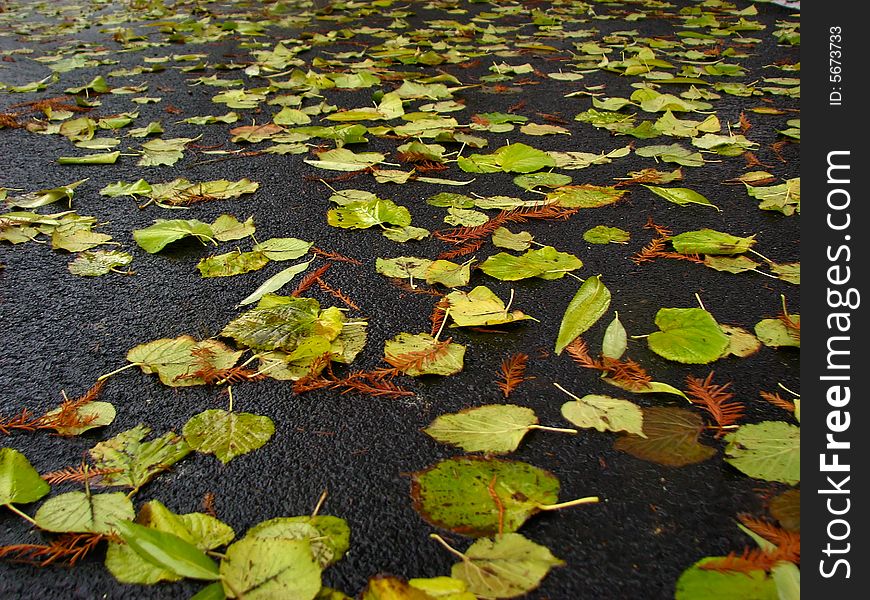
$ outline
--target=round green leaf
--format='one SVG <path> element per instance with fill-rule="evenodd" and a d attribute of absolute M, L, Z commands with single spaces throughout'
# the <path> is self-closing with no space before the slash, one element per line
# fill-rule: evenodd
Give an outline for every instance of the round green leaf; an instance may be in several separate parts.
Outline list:
<path fill-rule="evenodd" d="M 729 346 L 729 340 L 711 314 L 700 308 L 663 308 L 658 311 L 655 321 L 661 331 L 651 333 L 647 339 L 650 349 L 666 359 L 689 364 L 705 364 L 717 360 Z"/>
<path fill-rule="evenodd" d="M 600 431 L 623 431 L 644 437 L 643 428 L 643 413 L 640 407 L 629 401 L 601 395 L 588 395 L 563 404 L 561 409 L 562 415 L 569 421 L 580 428 L 594 428 Z"/>
<path fill-rule="evenodd" d="M 789 423 L 778 421 L 766 421 L 761 423 L 744 425 L 724 437 L 728 444 L 725 449 L 726 461 L 751 477 L 795 485 L 800 481 L 800 428 Z"/>
<path fill-rule="evenodd" d="M 311 545 L 311 551 L 321 568 L 325 568 L 341 559 L 350 547 L 350 530 L 345 520 L 331 515 L 317 515 L 313 516 L 281 517 L 262 522 L 249 529 L 246 536 L 264 539 L 308 540 Z"/>
<path fill-rule="evenodd" d="M 226 596 L 230 598 L 243 598 L 247 600 L 269 600 L 280 598 L 299 600 L 312 600 L 321 588 L 321 570 L 315 561 L 308 540 L 264 539 L 253 537 L 246 537 L 228 547 L 220 566 L 220 574 Z"/>
<path fill-rule="evenodd" d="M 194 416 L 183 426 L 183 434 L 190 447 L 200 452 L 215 454 L 221 462 L 226 463 L 237 456 L 243 455 L 261 447 L 271 438 L 275 430 L 274 424 L 269 417 L 245 413 L 238 413 L 217 409 L 211 409 Z"/>
<path fill-rule="evenodd" d="M 499 533 L 501 507 L 503 511 L 501 524 L 505 533 L 515 531 L 530 517 L 541 510 L 541 506 L 555 503 L 558 499 L 559 481 L 552 473 L 523 462 L 501 459 L 467 456 L 444 460 L 425 470 L 413 474 L 411 495 L 417 512 L 426 520 L 434 525 L 448 529 L 460 534 L 476 537 Z"/>
<path fill-rule="evenodd" d="M 0 448 L 0 505 L 13 504 L 26 504 L 38 500 L 50 492 L 50 487 L 40 476 L 23 454 L 13 448 Z"/>

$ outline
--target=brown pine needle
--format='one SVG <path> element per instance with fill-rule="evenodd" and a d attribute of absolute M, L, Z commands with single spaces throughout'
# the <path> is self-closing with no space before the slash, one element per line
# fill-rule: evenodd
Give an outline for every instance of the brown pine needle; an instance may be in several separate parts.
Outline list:
<path fill-rule="evenodd" d="M 744 415 L 745 407 L 742 402 L 733 400 L 734 394 L 727 391 L 731 384 L 730 382 L 722 385 L 716 385 L 712 383 L 714 373 L 712 370 L 704 380 L 691 376 L 686 377 L 687 392 L 693 403 L 707 411 L 715 421 L 719 429 L 717 437 L 723 435 L 725 428 L 736 423 Z"/>
<path fill-rule="evenodd" d="M 432 313 L 430 316 L 430 320 L 432 323 L 432 327 L 430 333 L 433 337 L 437 335 L 438 332 L 442 330 L 442 326 L 447 314 L 447 310 L 450 304 L 446 297 L 442 297 L 435 305 Z"/>
<path fill-rule="evenodd" d="M 766 550 L 759 548 L 745 548 L 740 554 L 732 553 L 725 557 L 711 560 L 700 567 L 703 569 L 725 572 L 747 572 L 759 569 L 769 571 L 780 561 L 792 562 L 796 564 L 800 564 L 800 533 L 785 530 L 765 520 L 751 517 L 740 514 L 739 519 L 746 527 L 776 546 L 773 550 Z"/>
<path fill-rule="evenodd" d="M 345 304 L 349 308 L 356 310 L 360 310 L 360 307 L 340 289 L 332 287 L 320 278 L 318 278 L 317 283 L 320 288 L 339 300 Z"/>
<path fill-rule="evenodd" d="M 295 289 L 291 292 L 290 296 L 297 297 L 306 291 L 315 284 L 322 275 L 334 264 L 330 262 L 326 262 L 326 263 L 310 273 L 304 276 Z"/>
<path fill-rule="evenodd" d="M 388 278 L 389 282 L 396 287 L 411 293 L 427 295 L 439 297 L 444 297 L 445 294 L 432 287 L 424 286 L 418 284 L 412 287 L 409 282 L 396 278 Z"/>
<path fill-rule="evenodd" d="M 475 240 L 463 245 L 458 248 L 440 253 L 437 257 L 438 259 L 449 260 L 467 255 L 475 252 L 483 246 L 485 240 L 481 239 L 479 240 Z"/>
<path fill-rule="evenodd" d="M 360 266 L 364 264 L 357 259 L 349 257 L 333 251 L 328 251 L 312 246 L 311 248 L 311 252 L 320 257 L 336 262 L 343 262 Z"/>
<path fill-rule="evenodd" d="M 14 431 L 59 430 L 85 427 L 98 418 L 96 414 L 83 416 L 79 413 L 79 409 L 93 401 L 99 396 L 105 383 L 104 381 L 99 381 L 80 397 L 75 399 L 69 399 L 65 398 L 56 412 L 51 411 L 39 417 L 34 417 L 33 412 L 26 408 L 21 409 L 19 413 L 12 417 L 0 417 L 0 434 L 9 435 Z"/>
<path fill-rule="evenodd" d="M 217 517 L 217 512 L 215 506 L 215 499 L 216 497 L 214 493 L 209 491 L 204 494 L 202 501 L 202 508 L 204 513 L 209 515 L 213 517 Z"/>
<path fill-rule="evenodd" d="M 772 393 L 764 391 L 760 391 L 759 393 L 762 398 L 772 404 L 789 412 L 794 413 L 796 409 L 796 405 L 792 402 L 784 398 L 777 393 Z"/>
<path fill-rule="evenodd" d="M 426 365 L 439 359 L 446 355 L 449 350 L 452 338 L 437 342 L 429 349 L 413 351 L 397 355 L 386 355 L 384 360 L 400 372 L 415 371 L 423 370 Z"/>
<path fill-rule="evenodd" d="M 124 469 L 118 468 L 105 468 L 101 469 L 90 467 L 84 462 L 77 467 L 66 467 L 62 469 L 45 473 L 41 475 L 42 479 L 51 485 L 74 482 L 79 483 L 85 483 L 86 481 L 91 485 L 98 485 L 98 481 L 102 476 L 120 472 Z"/>
<path fill-rule="evenodd" d="M 617 382 L 630 390 L 643 390 L 647 388 L 653 379 L 640 364 L 630 359 L 623 360 L 607 357 L 597 360 L 590 355 L 586 344 L 579 336 L 564 349 L 575 362 L 585 368 L 601 371 L 604 375 Z"/>
<path fill-rule="evenodd" d="M 47 544 L 18 544 L 0 547 L 0 558 L 42 567 L 57 563 L 73 566 L 96 547 L 106 536 L 92 533 L 68 533 L 58 537 Z"/>
<path fill-rule="evenodd" d="M 523 353 L 516 353 L 504 359 L 501 364 L 499 376 L 500 380 L 496 384 L 502 392 L 505 398 L 524 381 L 531 378 L 524 375 L 529 357 Z"/>

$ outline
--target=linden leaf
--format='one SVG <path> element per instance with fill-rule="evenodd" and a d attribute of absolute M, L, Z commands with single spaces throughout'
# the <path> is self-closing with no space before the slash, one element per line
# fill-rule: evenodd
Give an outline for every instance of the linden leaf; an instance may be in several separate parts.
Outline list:
<path fill-rule="evenodd" d="M 729 345 L 729 340 L 711 314 L 701 308 L 662 308 L 657 312 L 655 321 L 661 330 L 648 335 L 647 341 L 650 349 L 666 359 L 688 364 L 704 364 L 712 362 L 720 358 Z"/>
<path fill-rule="evenodd" d="M 196 415 L 188 420 L 183 427 L 183 436 L 192 449 L 200 452 L 214 454 L 225 464 L 235 457 L 246 454 L 263 446 L 272 436 L 275 430 L 273 421 L 269 417 L 245 413 L 238 413 L 217 409 L 210 409 Z"/>
<path fill-rule="evenodd" d="M 118 486 L 127 487 L 137 490 L 159 473 L 168 469 L 190 452 L 190 448 L 181 436 L 171 432 L 149 441 L 142 441 L 151 432 L 150 428 L 140 424 L 92 447 L 89 452 L 96 469 L 114 471 L 101 475 L 100 484 L 106 486 Z"/>
<path fill-rule="evenodd" d="M 280 517 L 261 522 L 247 531 L 246 536 L 261 539 L 275 539 L 306 540 L 310 542 L 313 555 L 321 568 L 325 568 L 341 559 L 350 547 L 350 529 L 346 521 L 338 517 L 327 515 Z"/>
<path fill-rule="evenodd" d="M 593 428 L 599 431 L 624 431 L 643 437 L 647 437 L 643 432 L 643 413 L 640 407 L 629 401 L 602 395 L 589 394 L 581 398 L 568 393 L 575 399 L 562 405 L 561 410 L 563 417 L 575 425 L 582 428 Z"/>
<path fill-rule="evenodd" d="M 50 487 L 40 476 L 23 454 L 13 448 L 0 448 L 0 506 L 12 504 L 25 504 L 34 502 L 49 493 Z"/>
<path fill-rule="evenodd" d="M 726 435 L 725 439 L 728 444 L 725 449 L 726 461 L 750 477 L 796 485 L 800 480 L 800 428 L 788 423 L 777 421 L 767 421 L 759 423 L 743 425 L 736 430 Z"/>
<path fill-rule="evenodd" d="M 511 404 L 505 405 L 489 405 L 463 410 L 457 413 L 440 415 L 423 431 L 439 442 L 458 446 L 467 452 L 508 453 L 515 451 L 525 434 L 540 422 L 532 409 Z"/>
<path fill-rule="evenodd" d="M 95 494 L 79 491 L 73 491 L 49 498 L 39 508 L 34 518 L 36 525 L 43 530 L 53 532 L 84 532 L 110 535 L 115 531 L 119 521 L 131 521 L 134 517 L 134 510 L 131 500 L 122 492 Z"/>
<path fill-rule="evenodd" d="M 619 438 L 614 444 L 614 448 L 628 453 L 637 458 L 650 461 L 667 466 L 679 467 L 704 461 L 716 454 L 716 449 L 702 444 L 697 439 L 704 426 L 704 422 L 700 415 L 688 409 L 672 407 L 651 407 L 642 409 L 643 415 L 643 432 L 646 437 L 635 435 L 627 435 Z"/>

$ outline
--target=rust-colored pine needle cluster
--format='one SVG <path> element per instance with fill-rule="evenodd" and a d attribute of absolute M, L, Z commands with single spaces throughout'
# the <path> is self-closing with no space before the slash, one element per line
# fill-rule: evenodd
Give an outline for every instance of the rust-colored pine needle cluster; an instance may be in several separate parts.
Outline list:
<path fill-rule="evenodd" d="M 761 398 L 770 403 L 791 413 L 794 413 L 796 409 L 794 402 L 787 400 L 777 393 L 772 393 L 764 391 L 760 391 L 759 394 Z"/>
<path fill-rule="evenodd" d="M 470 227 L 457 227 L 433 232 L 433 236 L 442 241 L 457 245 L 467 245 L 471 242 L 485 239 L 489 236 L 498 228 L 508 223 L 523 223 L 532 219 L 555 220 L 566 220 L 580 209 L 563 207 L 555 203 L 548 203 L 539 205 L 499 211 L 500 213 L 481 225 Z"/>
<path fill-rule="evenodd" d="M 431 334 L 434 338 L 442 328 L 445 320 L 450 303 L 446 297 L 442 297 L 435 305 L 429 319 L 432 323 Z"/>
<path fill-rule="evenodd" d="M 105 383 L 104 381 L 99 381 L 80 397 L 75 399 L 65 399 L 57 410 L 38 416 L 25 407 L 16 415 L 12 417 L 0 417 L 0 434 L 9 435 L 14 431 L 21 431 L 54 430 L 60 432 L 64 430 L 85 427 L 97 419 L 98 415 L 82 415 L 78 410 L 97 399 Z"/>
<path fill-rule="evenodd" d="M 722 437 L 725 428 L 734 424 L 744 415 L 745 407 L 743 403 L 733 400 L 734 394 L 728 391 L 731 383 L 719 385 L 711 383 L 715 372 L 711 371 L 704 380 L 691 376 L 686 377 L 687 393 L 693 403 L 701 407 L 713 418 L 719 429 L 716 437 Z"/>
<path fill-rule="evenodd" d="M 645 390 L 652 381 L 652 378 L 641 365 L 630 359 L 623 360 L 605 356 L 598 360 L 594 359 L 589 353 L 585 341 L 578 337 L 564 349 L 576 363 L 585 368 L 601 371 L 606 376 L 630 390 Z"/>
<path fill-rule="evenodd" d="M 499 379 L 496 384 L 503 394 L 505 398 L 524 381 L 532 378 L 524 376 L 529 356 L 523 353 L 515 353 L 503 360 L 500 367 Z"/>
<path fill-rule="evenodd" d="M 403 388 L 392 381 L 394 374 L 392 369 L 367 372 L 363 371 L 355 371 L 341 378 L 337 377 L 332 371 L 329 353 L 325 353 L 313 361 L 307 375 L 294 382 L 293 389 L 295 393 L 299 394 L 314 390 L 323 389 L 341 390 L 342 394 L 352 392 L 356 392 L 377 397 L 394 399 L 415 395 L 412 391 Z"/>
<path fill-rule="evenodd" d="M 59 470 L 45 473 L 41 475 L 42 479 L 46 481 L 49 485 L 55 485 L 67 483 L 87 483 L 90 485 L 99 484 L 99 479 L 106 475 L 118 473 L 124 470 L 120 468 L 93 468 L 82 462 L 79 466 L 75 467 L 70 466 Z"/>
<path fill-rule="evenodd" d="M 412 371 L 419 371 L 424 369 L 427 364 L 434 362 L 442 358 L 448 353 L 452 338 L 436 342 L 432 347 L 422 350 L 412 351 L 397 355 L 386 355 L 384 360 L 394 368 L 380 371 L 382 372 L 395 375 Z"/>
<path fill-rule="evenodd" d="M 310 249 L 312 253 L 322 258 L 335 262 L 344 262 L 358 266 L 362 266 L 363 264 L 360 260 L 350 257 L 348 257 L 337 252 L 324 250 L 320 248 L 312 246 Z"/>
<path fill-rule="evenodd" d="M 325 274 L 334 263 L 327 262 L 303 277 L 297 286 L 290 294 L 291 297 L 298 297 L 317 283 L 321 276 Z"/>
<path fill-rule="evenodd" d="M 42 567 L 57 563 L 73 566 L 94 549 L 107 536 L 93 533 L 70 533 L 61 535 L 46 544 L 17 544 L 5 546 L 0 546 L 0 558 Z"/>
<path fill-rule="evenodd" d="M 728 556 L 711 560 L 699 567 L 703 569 L 729 573 L 738 572 L 747 573 L 757 570 L 769 571 L 780 561 L 792 562 L 796 564 L 800 564 L 800 533 L 786 530 L 773 524 L 766 520 L 740 515 L 739 518 L 744 525 L 771 543 L 775 545 L 774 549 L 768 550 L 747 547 L 740 553 L 732 552 Z"/>
<path fill-rule="evenodd" d="M 668 241 L 672 236 L 672 232 L 665 227 L 657 224 L 650 217 L 644 227 L 656 231 L 656 236 L 649 243 L 630 259 L 636 264 L 639 265 L 646 262 L 650 262 L 660 258 L 667 258 L 686 261 L 703 264 L 704 260 L 696 254 L 684 254 L 666 249 L 666 245 Z"/>

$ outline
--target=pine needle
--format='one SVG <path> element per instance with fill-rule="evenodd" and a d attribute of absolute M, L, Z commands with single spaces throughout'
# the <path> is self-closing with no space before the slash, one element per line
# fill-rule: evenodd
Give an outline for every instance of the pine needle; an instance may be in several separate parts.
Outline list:
<path fill-rule="evenodd" d="M 731 382 L 721 385 L 716 385 L 712 383 L 714 373 L 712 370 L 704 380 L 691 376 L 686 377 L 687 393 L 693 403 L 699 406 L 709 413 L 716 423 L 719 429 L 717 438 L 724 434 L 724 428 L 734 424 L 744 415 L 745 407 L 742 402 L 733 400 L 734 394 L 726 390 L 731 386 Z"/>
<path fill-rule="evenodd" d="M 504 359 L 501 364 L 499 376 L 500 380 L 496 384 L 502 392 L 505 398 L 524 381 L 531 378 L 524 375 L 529 357 L 523 353 L 516 353 Z"/>

